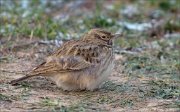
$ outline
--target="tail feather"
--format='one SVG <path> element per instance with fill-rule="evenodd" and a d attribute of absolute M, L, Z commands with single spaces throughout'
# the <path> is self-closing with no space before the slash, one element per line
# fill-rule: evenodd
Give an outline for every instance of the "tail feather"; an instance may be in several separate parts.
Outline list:
<path fill-rule="evenodd" d="M 22 77 L 11 81 L 10 84 L 15 85 L 20 82 L 34 76 L 36 75 L 28 75 L 23 77 Z"/>
<path fill-rule="evenodd" d="M 34 71 L 32 71 L 25 76 L 18 79 L 13 80 L 9 83 L 13 85 L 14 85 L 22 81 L 35 76 L 39 76 L 43 74 L 45 76 L 47 73 L 48 71 L 49 73 L 48 69 L 52 70 L 49 68 L 53 68 L 53 66 L 52 65 L 46 66 L 44 66 L 45 62 L 39 65 L 39 66 L 34 69 L 32 70 Z"/>

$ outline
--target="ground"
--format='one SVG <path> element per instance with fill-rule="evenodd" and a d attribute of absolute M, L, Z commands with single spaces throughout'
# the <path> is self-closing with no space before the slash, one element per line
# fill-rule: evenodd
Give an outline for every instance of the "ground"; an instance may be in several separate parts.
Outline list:
<path fill-rule="evenodd" d="M 78 0 L 74 1 L 60 0 L 20 0 L 16 1 L 10 0 L 0 0 L 0 88 L 0 111 L 38 111 L 77 112 L 81 111 L 120 112 L 176 112 L 180 111 L 180 42 L 180 0 L 137 0 L 100 0 L 96 1 L 88 0 Z M 123 36 L 117 39 L 114 46 L 115 58 L 115 66 L 112 73 L 102 87 L 95 91 L 80 91 L 72 92 L 64 91 L 56 86 L 50 79 L 43 77 L 35 77 L 22 82 L 18 85 L 12 86 L 8 82 L 24 75 L 42 62 L 47 56 L 60 47 L 62 43 L 71 39 L 78 39 L 86 32 L 91 29 L 96 27 L 105 29 L 113 33 L 122 33 Z"/>
<path fill-rule="evenodd" d="M 158 70 L 153 67 L 158 65 L 152 65 L 150 66 L 152 70 L 148 70 L 144 71 L 144 68 L 148 69 L 149 62 L 145 62 L 145 60 L 151 61 L 154 59 L 147 59 L 151 57 L 144 56 L 147 50 L 136 53 L 135 51 L 130 54 L 126 53 L 126 55 L 116 53 L 115 58 L 115 68 L 113 72 L 103 86 L 99 89 L 95 91 L 86 91 L 70 92 L 64 91 L 56 86 L 52 81 L 44 77 L 35 77 L 23 82 L 19 85 L 15 86 L 8 84 L 8 82 L 22 76 L 26 74 L 19 74 L 17 72 L 28 71 L 42 62 L 44 57 L 48 56 L 48 50 L 52 52 L 54 50 L 53 45 L 43 44 L 40 43 L 39 40 L 31 40 L 32 42 L 26 40 L 25 44 L 21 46 L 15 46 L 16 50 L 9 54 L 4 55 L 3 59 L 1 59 L 0 90 L 0 104 L 1 111 L 29 111 L 33 109 L 35 111 L 77 111 L 115 111 L 119 112 L 124 111 L 144 111 L 173 112 L 178 111 L 179 105 L 179 85 L 178 87 L 179 80 L 170 80 L 172 74 L 167 72 L 173 72 L 171 71 L 164 70 L 160 66 Z M 137 69 L 143 72 L 142 74 L 136 71 L 131 71 L 137 73 L 131 73 L 127 72 L 130 68 L 129 62 L 131 65 L 136 64 L 133 69 Z M 142 58 L 136 62 L 137 58 Z M 164 75 L 163 77 L 159 76 L 160 74 Z M 179 74 L 174 73 L 175 76 Z"/>

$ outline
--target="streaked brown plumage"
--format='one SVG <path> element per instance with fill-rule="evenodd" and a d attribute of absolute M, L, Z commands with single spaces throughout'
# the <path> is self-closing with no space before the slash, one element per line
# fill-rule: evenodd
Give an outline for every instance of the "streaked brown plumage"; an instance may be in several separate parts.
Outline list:
<path fill-rule="evenodd" d="M 21 81 L 31 77 L 38 76 L 43 76 L 50 77 L 58 86 L 64 90 L 93 90 L 97 88 L 106 80 L 108 75 L 110 75 L 113 68 L 113 59 L 114 61 L 113 52 L 113 47 L 112 49 L 113 41 L 114 37 L 117 37 L 119 35 L 114 35 L 108 32 L 101 29 L 92 29 L 83 36 L 78 40 L 72 40 L 65 43 L 53 54 L 48 57 L 47 57 L 46 61 L 30 72 L 29 75 L 23 77 L 15 80 L 11 81 L 11 84 L 15 84 Z"/>

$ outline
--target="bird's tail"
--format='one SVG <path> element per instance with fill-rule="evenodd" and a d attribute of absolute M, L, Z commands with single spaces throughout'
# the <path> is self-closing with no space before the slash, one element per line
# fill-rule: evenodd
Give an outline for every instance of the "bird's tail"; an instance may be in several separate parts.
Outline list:
<path fill-rule="evenodd" d="M 32 77 L 36 75 L 26 75 L 28 76 L 24 76 L 22 77 L 11 81 L 10 84 L 15 85 L 20 82 L 27 79 Z"/>
<path fill-rule="evenodd" d="M 39 65 L 39 66 L 34 69 L 29 73 L 25 76 L 18 79 L 13 80 L 9 83 L 13 85 L 14 85 L 22 81 L 35 76 L 39 76 L 43 74 L 45 76 L 48 71 L 47 70 L 48 66 L 44 66 L 45 64 L 45 62 Z M 52 66 L 51 64 L 50 68 Z"/>

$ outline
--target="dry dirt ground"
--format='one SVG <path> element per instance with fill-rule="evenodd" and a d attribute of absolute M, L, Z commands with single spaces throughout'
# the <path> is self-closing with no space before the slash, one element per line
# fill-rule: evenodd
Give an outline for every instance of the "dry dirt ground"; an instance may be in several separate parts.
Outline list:
<path fill-rule="evenodd" d="M 23 39 L 18 41 L 18 43 L 8 49 L 2 48 L 3 50 L 0 55 L 1 55 L 0 70 L 1 68 L 0 77 L 0 112 L 9 111 L 17 112 L 24 111 L 51 111 L 64 112 L 85 111 L 94 112 L 98 111 L 119 112 L 177 112 L 179 108 L 175 107 L 171 107 L 173 100 L 160 99 L 153 97 L 147 97 L 142 95 L 141 90 L 148 91 L 147 80 L 151 80 L 150 79 L 134 77 L 132 78 L 122 72 L 123 68 L 121 64 L 126 58 L 121 55 L 116 54 L 116 62 L 115 68 L 113 72 L 110 76 L 108 81 L 98 90 L 94 91 L 88 91 L 70 92 L 64 91 L 59 88 L 51 81 L 43 77 L 35 77 L 21 83 L 20 85 L 14 86 L 8 84 L 9 80 L 15 79 L 24 75 L 25 74 L 17 74 L 17 72 L 22 71 L 26 71 L 30 70 L 37 65 L 42 62 L 44 57 L 51 53 L 55 49 L 52 45 L 48 45 L 45 43 L 32 42 L 28 41 L 30 44 L 26 44 L 22 45 L 18 44 L 24 41 Z"/>

